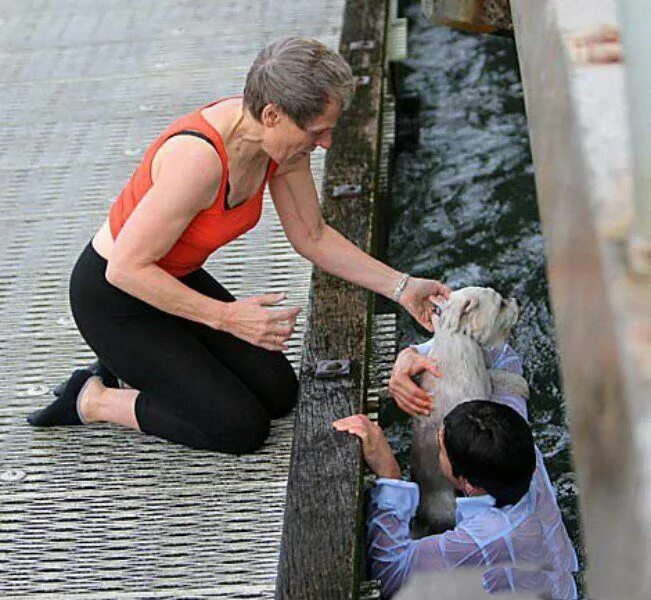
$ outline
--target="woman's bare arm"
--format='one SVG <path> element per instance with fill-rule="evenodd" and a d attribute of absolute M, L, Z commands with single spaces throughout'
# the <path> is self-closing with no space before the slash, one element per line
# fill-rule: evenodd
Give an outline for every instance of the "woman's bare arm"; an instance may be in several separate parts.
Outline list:
<path fill-rule="evenodd" d="M 342 235 L 324 222 L 310 168 L 309 155 L 290 166 L 278 170 L 270 183 L 272 196 L 283 227 L 290 241 L 297 252 L 327 272 L 391 299 L 403 274 L 365 253 Z M 448 297 L 450 288 L 437 281 L 417 278 L 411 278 L 399 299 L 400 304 L 414 316 L 422 326 L 431 331 L 431 299 L 435 296 Z"/>
<path fill-rule="evenodd" d="M 327 224 L 323 219 L 310 167 L 309 155 L 287 169 L 279 169 L 270 183 L 270 190 L 278 213 L 287 237 L 297 252 L 327 272 L 370 290 L 390 298 L 401 276 L 401 273 L 368 255 Z"/>
<path fill-rule="evenodd" d="M 205 142 L 175 138 L 167 143 L 173 145 L 165 155 L 161 156 L 159 168 L 154 183 L 135 208 L 115 240 L 108 262 L 106 277 L 111 284 L 153 306 L 171 314 L 219 328 L 223 303 L 212 299 L 193 290 L 155 264 L 171 249 L 193 218 L 203 209 L 207 208 L 216 195 L 222 175 L 221 161 L 215 151 Z"/>
<path fill-rule="evenodd" d="M 263 308 L 281 301 L 284 294 L 267 294 L 229 303 L 219 301 L 196 292 L 155 264 L 167 254 L 196 215 L 212 203 L 218 190 L 222 175 L 221 161 L 213 149 L 203 142 L 188 139 L 179 141 L 163 156 L 153 185 L 137 205 L 117 237 L 108 260 L 106 275 L 107 281 L 126 292 L 163 311 L 222 330 L 269 350 L 287 350 L 285 342 L 293 332 L 296 317 L 301 308 L 294 308 L 272 311 Z"/>

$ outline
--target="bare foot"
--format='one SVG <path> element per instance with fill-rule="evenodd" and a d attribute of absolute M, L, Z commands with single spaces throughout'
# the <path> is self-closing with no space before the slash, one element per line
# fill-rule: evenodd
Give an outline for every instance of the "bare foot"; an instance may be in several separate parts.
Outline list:
<path fill-rule="evenodd" d="M 582 64 L 598 64 L 621 63 L 624 59 L 623 47 L 621 41 L 619 29 L 610 25 L 602 25 L 574 33 L 570 36 L 569 41 L 572 55 L 575 62 Z"/>
<path fill-rule="evenodd" d="M 92 376 L 87 382 L 81 398 L 79 402 L 79 409 L 81 413 L 81 417 L 85 423 L 98 422 L 96 408 L 100 397 L 106 389 L 102 382 L 100 377 L 96 376 Z"/>

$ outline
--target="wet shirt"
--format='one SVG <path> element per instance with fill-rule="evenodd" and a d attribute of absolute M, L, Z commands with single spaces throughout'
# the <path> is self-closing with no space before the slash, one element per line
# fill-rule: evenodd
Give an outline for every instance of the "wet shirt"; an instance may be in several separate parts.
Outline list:
<path fill-rule="evenodd" d="M 379 478 L 371 494 L 368 527 L 368 561 L 372 578 L 380 580 L 384 598 L 392 596 L 415 571 L 433 572 L 467 567 L 484 568 L 483 585 L 488 592 L 530 591 L 555 599 L 573 599 L 578 596 L 572 573 L 578 570 L 577 558 L 562 520 L 553 489 L 544 465 L 541 452 L 536 446 L 536 468 L 528 491 L 517 504 L 496 508 L 494 497 L 487 495 L 456 499 L 456 524 L 454 529 L 417 540 L 410 539 L 409 522 L 415 515 L 419 500 L 419 487 L 413 482 Z M 487 355 L 488 368 L 503 369 L 522 375 L 522 368 L 519 358 L 507 344 Z M 503 392 L 495 392 L 490 400 L 510 406 L 527 420 L 526 399 Z M 426 355 L 430 342 L 414 348 Z"/>

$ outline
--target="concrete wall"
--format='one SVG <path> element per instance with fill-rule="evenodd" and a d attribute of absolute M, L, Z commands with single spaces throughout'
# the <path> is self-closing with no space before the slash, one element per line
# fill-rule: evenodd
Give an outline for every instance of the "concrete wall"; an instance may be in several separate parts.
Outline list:
<path fill-rule="evenodd" d="M 590 598 L 649 598 L 651 534 L 651 401 L 651 282 L 628 273 L 625 258 L 626 237 L 634 219 L 630 189 L 631 169 L 624 83 L 625 65 L 595 42 L 594 28 L 604 23 L 618 27 L 615 0 L 511 0 L 512 11 L 524 87 L 541 216 L 546 242 L 550 285 L 562 365 L 564 387 L 567 394 L 589 562 L 587 582 Z"/>

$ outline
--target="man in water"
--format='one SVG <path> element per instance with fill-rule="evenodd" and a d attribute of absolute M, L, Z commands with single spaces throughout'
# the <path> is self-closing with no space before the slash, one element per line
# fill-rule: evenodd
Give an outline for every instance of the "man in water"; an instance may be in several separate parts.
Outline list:
<path fill-rule="evenodd" d="M 458 491 L 455 528 L 442 533 L 415 540 L 410 538 L 409 523 L 418 506 L 419 492 L 417 484 L 402 480 L 399 466 L 381 429 L 364 415 L 356 415 L 334 422 L 335 428 L 358 436 L 362 441 L 365 460 L 378 479 L 372 492 L 368 524 L 368 559 L 371 577 L 381 581 L 383 597 L 390 597 L 404 584 L 412 573 L 444 571 L 464 567 L 482 568 L 483 586 L 488 592 L 529 591 L 559 600 L 577 598 L 577 590 L 571 573 L 578 570 L 578 561 L 566 531 L 540 451 L 535 445 L 527 420 L 527 407 L 525 398 L 495 392 L 490 400 L 476 400 L 460 404 L 447 415 L 439 432 L 440 460 L 442 472 Z M 402 407 L 426 406 L 432 401 L 410 378 L 425 370 L 436 371 L 436 366 L 426 357 L 428 345 L 403 349 L 394 366 L 389 389 Z M 522 374 L 520 359 L 507 344 L 486 355 L 487 366 Z"/>

